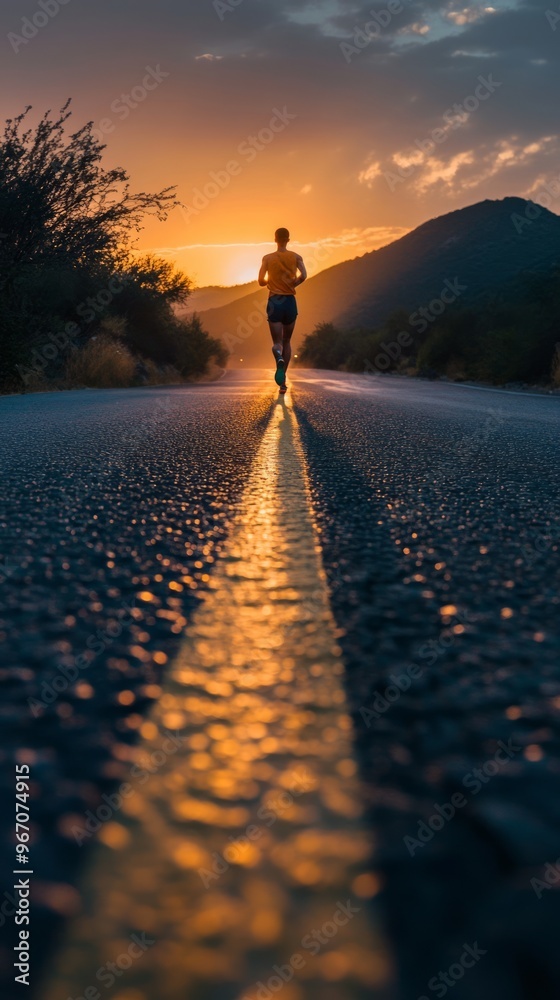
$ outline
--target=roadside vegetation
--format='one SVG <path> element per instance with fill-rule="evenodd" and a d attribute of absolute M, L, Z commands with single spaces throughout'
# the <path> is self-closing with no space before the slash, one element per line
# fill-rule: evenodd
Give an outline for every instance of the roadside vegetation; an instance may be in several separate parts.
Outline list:
<path fill-rule="evenodd" d="M 135 249 L 135 237 L 149 213 L 164 221 L 177 204 L 173 187 L 153 194 L 131 192 L 127 173 L 122 169 L 107 169 L 102 165 L 103 147 L 94 137 L 91 122 L 74 131 L 69 131 L 69 101 L 57 116 L 47 112 L 35 126 L 30 125 L 31 107 L 7 122 L 0 138 L 0 390 L 21 391 L 52 387 L 113 386 L 184 381 L 206 377 L 226 363 L 227 355 L 222 344 L 204 331 L 197 316 L 179 319 L 177 309 L 186 305 L 192 283 L 169 262 L 150 255 L 141 256 Z"/>
<path fill-rule="evenodd" d="M 444 377 L 454 380 L 476 380 L 498 385 L 510 383 L 539 384 L 560 388 L 560 267 L 547 274 L 527 274 L 520 276 L 514 287 L 507 287 L 490 299 L 480 299 L 466 307 L 450 306 L 439 316 L 411 326 L 409 314 L 402 310 L 396 312 L 378 329 L 341 330 L 331 324 L 320 324 L 305 340 L 299 352 L 298 363 L 304 366 L 354 372 L 391 372 L 428 377 Z"/>

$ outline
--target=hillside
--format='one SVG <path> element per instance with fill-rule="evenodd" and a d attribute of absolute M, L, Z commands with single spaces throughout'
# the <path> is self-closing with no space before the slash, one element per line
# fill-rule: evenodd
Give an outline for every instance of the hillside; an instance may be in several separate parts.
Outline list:
<path fill-rule="evenodd" d="M 298 291 L 299 315 L 296 344 L 320 322 L 332 322 L 342 329 L 360 326 L 371 327 L 381 323 L 397 308 L 412 312 L 439 296 L 446 280 L 457 279 L 465 289 L 461 294 L 461 304 L 466 304 L 512 281 L 523 270 L 544 270 L 560 259 L 560 218 L 546 209 L 540 209 L 536 219 L 529 221 L 524 213 L 534 214 L 534 207 L 522 198 L 509 197 L 502 200 L 487 200 L 431 220 L 389 245 L 323 271 L 306 282 Z M 203 325 L 212 335 L 221 337 L 226 347 L 232 351 L 231 363 L 235 366 L 243 356 L 245 364 L 269 363 L 269 343 L 264 311 L 268 294 L 264 290 L 254 292 L 223 307 L 202 312 Z"/>
<path fill-rule="evenodd" d="M 181 310 L 185 315 L 225 306 L 259 289 L 258 282 L 256 281 L 233 286 L 204 286 L 193 290 L 190 295 L 186 306 Z"/>

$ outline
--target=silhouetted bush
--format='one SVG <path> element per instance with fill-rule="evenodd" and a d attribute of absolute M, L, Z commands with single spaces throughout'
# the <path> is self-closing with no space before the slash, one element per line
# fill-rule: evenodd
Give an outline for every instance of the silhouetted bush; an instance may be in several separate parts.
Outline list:
<path fill-rule="evenodd" d="M 71 355 L 66 365 L 66 380 L 71 386 L 82 387 L 116 388 L 130 386 L 134 381 L 136 370 L 136 360 L 124 345 L 118 343 L 105 334 L 101 334 L 91 340 L 80 350 Z"/>
<path fill-rule="evenodd" d="M 201 329 L 179 328 L 173 306 L 186 303 L 191 287 L 189 280 L 166 261 L 148 255 L 140 259 L 133 251 L 133 238 L 148 213 L 164 220 L 177 203 L 172 187 L 155 194 L 131 193 L 126 172 L 120 168 L 108 170 L 102 166 L 103 146 L 95 139 L 91 122 L 69 135 L 67 127 L 69 101 L 57 116 L 47 113 L 34 128 L 28 126 L 30 108 L 7 123 L 0 141 L 0 384 L 11 387 L 29 385 L 37 379 L 63 379 L 67 368 L 74 369 L 82 363 L 86 371 L 98 349 L 86 350 L 108 321 L 119 320 L 120 325 L 113 356 L 116 362 L 126 354 L 150 359 L 157 365 L 171 365 L 188 375 L 203 373 L 211 359 L 223 359 L 223 349 Z M 81 363 L 77 357 L 86 351 Z M 124 345 L 119 355 L 118 342 Z"/>

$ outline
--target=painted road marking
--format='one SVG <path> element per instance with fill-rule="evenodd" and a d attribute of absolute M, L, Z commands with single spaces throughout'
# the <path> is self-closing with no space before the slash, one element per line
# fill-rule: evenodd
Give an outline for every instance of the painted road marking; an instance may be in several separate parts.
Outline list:
<path fill-rule="evenodd" d="M 370 840 L 362 821 L 362 800 L 342 679 L 343 670 L 311 508 L 304 458 L 293 408 L 285 398 L 276 405 L 247 484 L 239 513 L 205 597 L 187 629 L 184 645 L 168 676 L 162 696 L 142 728 L 142 744 L 133 751 L 128 791 L 106 803 L 99 839 L 82 885 L 86 911 L 73 925 L 56 962 L 44 1000 L 63 1000 L 101 996 L 112 986 L 112 1000 L 266 1000 L 281 992 L 282 1000 L 384 1000 L 391 996 L 392 972 L 376 909 L 377 878 L 370 870 Z"/>

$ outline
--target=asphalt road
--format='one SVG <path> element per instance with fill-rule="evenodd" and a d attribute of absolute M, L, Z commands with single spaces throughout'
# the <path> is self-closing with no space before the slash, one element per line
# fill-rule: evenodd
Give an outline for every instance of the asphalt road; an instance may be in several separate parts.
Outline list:
<path fill-rule="evenodd" d="M 402 1000 L 436 996 L 501 1000 L 546 1000 L 559 994 L 560 978 L 555 960 L 560 850 L 559 757 L 560 667 L 558 661 L 558 436 L 560 417 L 559 399 L 389 378 L 299 372 L 292 393 L 345 672 L 345 688 L 355 725 L 355 747 L 364 781 L 389 935 L 396 952 Z M 127 776 L 127 748 L 135 743 L 144 717 L 161 693 L 162 679 L 214 574 L 277 397 L 268 375 L 231 373 L 218 384 L 185 388 L 83 392 L 0 398 L 2 491 L 0 502 L 0 666 L 3 753 L 33 766 L 35 915 L 41 938 L 80 909 L 79 879 L 85 853 L 71 833 L 72 822 Z M 2 771 L 2 845 L 7 848 L 12 838 L 13 773 Z M 2 883 L 11 886 L 11 855 L 3 849 Z M 9 981 L 10 957 L 6 949 L 0 953 L 4 978 Z"/>
<path fill-rule="evenodd" d="M 531 1000 L 559 996 L 560 980 L 555 956 L 560 898 L 550 883 L 560 875 L 555 865 L 560 854 L 559 751 L 560 678 L 558 629 L 559 455 L 560 410 L 558 399 L 396 379 L 320 375 L 302 376 L 295 398 L 308 463 L 335 616 L 347 633 L 341 640 L 360 756 L 371 794 L 372 819 L 379 839 L 379 860 L 386 877 L 386 902 L 391 935 L 399 954 L 403 997 L 444 996 L 444 987 L 456 998 Z M 475 941 L 485 955 L 460 961 Z"/>
<path fill-rule="evenodd" d="M 136 742 L 143 717 L 160 695 L 163 669 L 176 653 L 185 625 L 194 612 L 225 537 L 270 415 L 273 395 L 253 380 L 231 379 L 232 383 L 190 388 L 76 392 L 0 398 L 2 489 L 0 503 L 0 548 L 3 558 L 0 589 L 0 660 L 2 745 L 7 765 L 1 774 L 2 885 L 8 893 L 0 922 L 6 930 L 13 925 L 14 785 L 13 759 L 32 765 L 31 803 L 34 885 L 34 959 L 38 965 L 45 959 L 63 919 L 78 914 L 81 901 L 76 886 L 88 844 L 78 844 L 71 828 L 130 774 L 125 749 Z M 2 996 L 21 995 L 21 985 L 14 989 L 9 936 L 2 934 Z"/>

